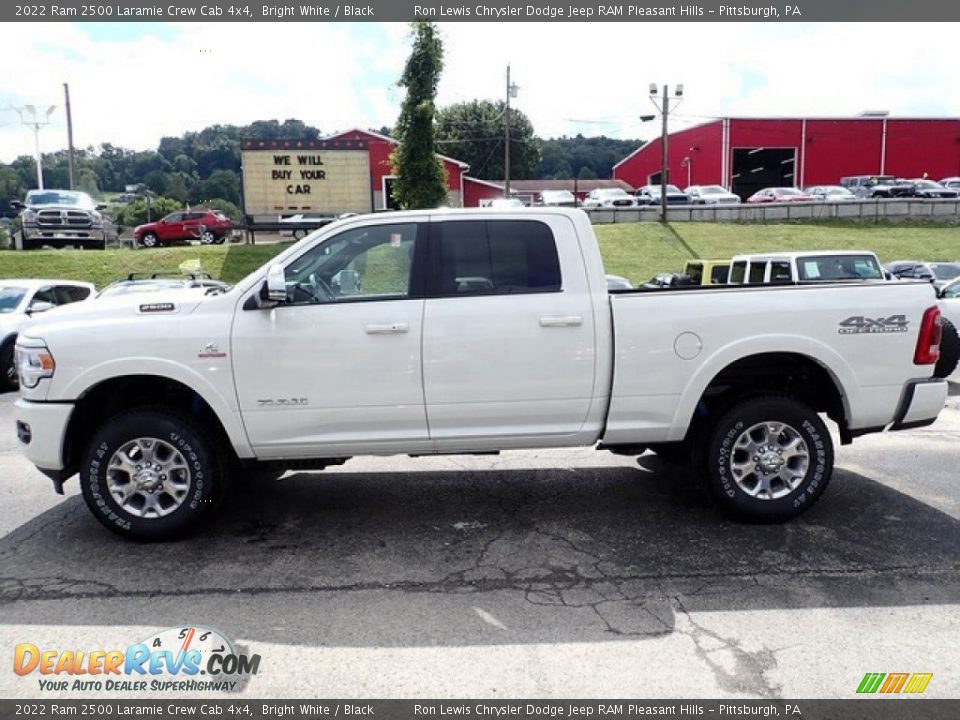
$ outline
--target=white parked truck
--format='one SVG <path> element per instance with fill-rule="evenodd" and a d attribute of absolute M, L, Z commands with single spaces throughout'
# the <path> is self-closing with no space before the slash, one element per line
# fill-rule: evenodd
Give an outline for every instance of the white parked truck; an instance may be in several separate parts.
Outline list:
<path fill-rule="evenodd" d="M 25 327 L 16 343 L 22 395 L 15 408 L 21 451 L 57 485 L 78 472 L 84 499 L 100 523 L 125 537 L 141 540 L 169 539 L 195 527 L 225 493 L 233 475 L 247 468 L 323 467 L 356 455 L 485 453 L 510 449 L 591 446 L 624 454 L 683 451 L 696 461 L 723 507 L 735 514 L 765 521 L 795 517 L 819 499 L 831 476 L 835 455 L 823 415 L 835 423 L 843 444 L 866 433 L 932 424 L 946 402 L 947 382 L 932 376 L 938 353 L 940 315 L 927 283 L 889 282 L 754 287 L 690 286 L 674 290 L 609 292 L 596 239 L 587 215 L 578 209 L 414 211 L 351 217 L 316 231 L 226 292 L 210 295 L 182 292 L 78 304 Z"/>

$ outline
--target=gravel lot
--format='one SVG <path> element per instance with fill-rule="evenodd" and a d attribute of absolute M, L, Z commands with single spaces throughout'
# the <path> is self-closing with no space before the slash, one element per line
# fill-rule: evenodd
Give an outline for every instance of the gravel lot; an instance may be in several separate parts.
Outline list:
<path fill-rule="evenodd" d="M 864 438 L 838 452 L 839 469 L 819 505 L 798 520 L 782 526 L 743 526 L 724 519 L 685 478 L 649 454 L 637 461 L 587 449 L 558 452 L 510 452 L 498 457 L 364 458 L 321 473 L 290 473 L 278 482 L 249 484 L 202 535 L 171 545 L 136 545 L 116 539 L 91 518 L 72 480 L 62 498 L 16 451 L 10 394 L 0 396 L 0 645 L 8 661 L 17 642 L 62 649 L 123 648 L 164 627 L 199 624 L 214 627 L 262 658 L 261 671 L 241 692 L 249 697 L 583 697 L 851 697 L 865 672 L 933 672 L 926 696 L 960 697 L 960 392 L 957 387 L 938 423 L 922 430 Z M 0 698 L 56 697 L 39 691 L 37 676 L 18 678 L 7 666 L 0 675 Z"/>

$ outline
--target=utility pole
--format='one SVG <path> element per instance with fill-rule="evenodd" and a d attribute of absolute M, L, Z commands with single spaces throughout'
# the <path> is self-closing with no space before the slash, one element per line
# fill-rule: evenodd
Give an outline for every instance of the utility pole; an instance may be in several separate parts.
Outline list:
<path fill-rule="evenodd" d="M 64 82 L 65 106 L 65 111 L 67 123 L 68 145 L 69 189 L 76 190 L 76 175 L 75 154 L 73 141 L 72 120 L 69 90 L 68 84 Z"/>
<path fill-rule="evenodd" d="M 13 110 L 17 112 L 20 118 L 22 124 L 33 129 L 35 138 L 35 160 L 37 168 L 37 182 L 39 190 L 43 190 L 42 160 L 39 141 L 39 133 L 41 128 L 49 124 L 49 117 L 57 107 L 53 104 L 47 108 L 45 116 L 42 120 L 38 118 L 38 107 L 29 104 L 20 108 L 11 106 Z M 25 118 L 24 111 L 28 112 L 32 119 Z"/>
<path fill-rule="evenodd" d="M 519 87 L 515 84 L 511 83 L 510 67 L 508 64 L 506 74 L 506 102 L 504 116 L 505 143 L 504 148 L 504 172 L 505 176 L 504 191 L 504 197 L 509 198 L 511 193 L 510 182 L 511 175 L 510 162 L 510 99 L 517 97 Z"/>
<path fill-rule="evenodd" d="M 670 100 L 669 89 L 667 85 L 663 85 L 659 106 L 657 101 L 658 87 L 655 83 L 650 83 L 649 90 L 651 102 L 661 111 L 662 117 L 661 152 L 661 177 L 660 218 L 661 222 L 667 222 L 667 186 L 669 182 L 668 171 L 668 120 L 670 112 Z M 674 87 L 678 105 L 682 102 L 683 90 L 683 84 L 678 84 Z"/>

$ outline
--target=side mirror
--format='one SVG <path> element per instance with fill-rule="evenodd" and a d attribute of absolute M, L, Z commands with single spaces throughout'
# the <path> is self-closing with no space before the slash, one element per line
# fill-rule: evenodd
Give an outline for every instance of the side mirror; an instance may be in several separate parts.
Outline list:
<path fill-rule="evenodd" d="M 51 303 L 44 301 L 35 301 L 29 306 L 27 310 L 28 314 L 42 313 L 54 308 L 56 306 Z"/>
<path fill-rule="evenodd" d="M 273 303 L 278 303 L 285 302 L 287 298 L 287 292 L 285 274 L 283 266 L 279 264 L 273 264 L 268 270 L 266 279 L 260 293 L 261 300 Z"/>
<path fill-rule="evenodd" d="M 13 200 L 9 203 L 12 209 L 21 210 L 25 209 L 25 205 L 22 201 L 18 200 Z"/>
<path fill-rule="evenodd" d="M 109 206 L 106 204 L 97 204 L 96 206 L 96 210 L 100 211 L 108 209 Z"/>

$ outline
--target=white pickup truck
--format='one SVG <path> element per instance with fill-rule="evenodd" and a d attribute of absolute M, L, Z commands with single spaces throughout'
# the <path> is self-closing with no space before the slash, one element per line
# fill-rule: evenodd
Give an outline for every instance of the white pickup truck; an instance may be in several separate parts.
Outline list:
<path fill-rule="evenodd" d="M 78 471 L 84 499 L 99 522 L 125 537 L 141 540 L 169 539 L 197 526 L 227 490 L 231 476 L 248 468 L 319 468 L 356 455 L 486 453 L 509 449 L 592 445 L 623 454 L 684 451 L 695 459 L 723 507 L 739 516 L 766 521 L 794 517 L 816 502 L 832 475 L 834 446 L 821 414 L 834 421 L 843 444 L 862 434 L 932 424 L 946 401 L 947 382 L 931 377 L 938 354 L 939 312 L 927 283 L 869 283 L 752 287 L 718 286 L 608 292 L 598 245 L 587 215 L 576 209 L 417 211 L 352 217 L 316 231 L 226 292 L 207 295 L 173 291 L 137 300 L 121 298 L 78 304 L 25 327 L 16 343 L 22 395 L 15 408 L 21 451 L 60 487 Z"/>

